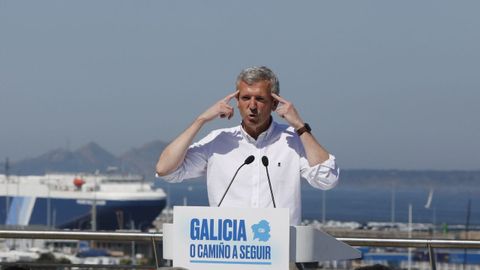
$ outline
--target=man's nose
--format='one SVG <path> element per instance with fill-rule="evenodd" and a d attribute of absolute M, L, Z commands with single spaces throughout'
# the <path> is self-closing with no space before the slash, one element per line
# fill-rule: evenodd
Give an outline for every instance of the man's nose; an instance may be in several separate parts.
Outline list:
<path fill-rule="evenodd" d="M 250 99 L 249 102 L 249 109 L 254 110 L 257 108 L 257 104 L 255 100 L 254 99 Z"/>

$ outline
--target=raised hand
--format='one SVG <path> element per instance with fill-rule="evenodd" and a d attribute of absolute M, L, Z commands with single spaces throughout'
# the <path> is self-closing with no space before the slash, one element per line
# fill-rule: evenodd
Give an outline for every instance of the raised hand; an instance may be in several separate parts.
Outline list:
<path fill-rule="evenodd" d="M 234 114 L 234 110 L 232 106 L 229 103 L 231 99 L 238 95 L 239 91 L 238 90 L 228 95 L 227 96 L 216 103 L 200 115 L 198 118 L 206 121 L 210 121 L 217 117 L 230 119 L 232 118 Z"/>
<path fill-rule="evenodd" d="M 277 106 L 276 112 L 278 115 L 286 120 L 288 124 L 296 129 L 303 127 L 304 123 L 297 111 L 292 103 L 274 93 L 271 93 L 272 97 L 279 103 Z"/>
<path fill-rule="evenodd" d="M 204 124 L 209 121 L 219 116 L 223 118 L 227 117 L 229 120 L 233 115 L 233 107 L 228 104 L 232 98 L 238 94 L 238 91 L 228 95 L 201 114 L 189 127 L 170 143 L 164 150 L 160 156 L 156 166 L 157 175 L 162 176 L 166 175 L 177 169 L 184 160 L 188 147 L 192 142 L 193 139 Z"/>

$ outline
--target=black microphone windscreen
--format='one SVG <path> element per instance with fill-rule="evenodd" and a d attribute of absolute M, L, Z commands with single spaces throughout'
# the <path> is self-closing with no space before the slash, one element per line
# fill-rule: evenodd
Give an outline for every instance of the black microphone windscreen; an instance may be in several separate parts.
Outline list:
<path fill-rule="evenodd" d="M 262 157 L 262 162 L 265 167 L 267 167 L 269 165 L 269 161 L 267 157 L 265 156 Z"/>
<path fill-rule="evenodd" d="M 244 164 L 248 164 L 247 165 L 251 163 L 255 160 L 255 157 L 253 155 L 249 155 L 251 156 L 247 157 L 244 163 Z"/>

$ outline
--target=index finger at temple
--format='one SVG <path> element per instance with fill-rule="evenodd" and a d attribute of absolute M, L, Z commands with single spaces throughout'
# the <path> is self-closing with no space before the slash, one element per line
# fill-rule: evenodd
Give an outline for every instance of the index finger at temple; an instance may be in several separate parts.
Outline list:
<path fill-rule="evenodd" d="M 288 101 L 286 100 L 274 93 L 271 93 L 272 97 L 282 103 L 287 103 Z"/>
<path fill-rule="evenodd" d="M 227 103 L 234 97 L 237 95 L 238 95 L 239 91 L 240 90 L 236 90 L 235 92 L 228 95 L 224 98 L 224 101 Z"/>

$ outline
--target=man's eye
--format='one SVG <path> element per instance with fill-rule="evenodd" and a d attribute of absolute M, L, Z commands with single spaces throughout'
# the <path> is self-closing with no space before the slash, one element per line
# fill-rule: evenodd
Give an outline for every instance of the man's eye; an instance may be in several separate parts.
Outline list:
<path fill-rule="evenodd" d="M 241 97 L 241 99 L 245 101 L 249 100 L 249 97 L 245 96 Z"/>

